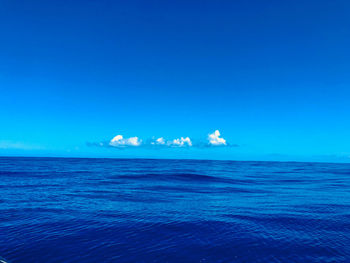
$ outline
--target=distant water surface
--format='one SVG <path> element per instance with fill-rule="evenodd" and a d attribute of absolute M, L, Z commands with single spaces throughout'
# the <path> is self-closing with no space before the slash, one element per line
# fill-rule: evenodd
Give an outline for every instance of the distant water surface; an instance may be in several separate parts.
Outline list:
<path fill-rule="evenodd" d="M 34 262 L 270 262 L 350 262 L 350 164 L 255 162 L 177 160 L 33 158 L 3 158 L 0 162 L 0 256 L 13 263 Z"/>

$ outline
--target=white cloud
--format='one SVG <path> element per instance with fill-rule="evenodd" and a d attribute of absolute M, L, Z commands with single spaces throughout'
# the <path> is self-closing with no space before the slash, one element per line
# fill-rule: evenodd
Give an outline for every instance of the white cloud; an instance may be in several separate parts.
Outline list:
<path fill-rule="evenodd" d="M 213 133 L 208 135 L 209 144 L 214 146 L 227 145 L 226 140 L 224 138 L 220 138 L 220 134 L 219 130 L 217 130 Z"/>
<path fill-rule="evenodd" d="M 133 146 L 140 146 L 142 141 L 137 137 L 124 138 L 122 135 L 118 135 L 114 137 L 109 143 L 110 146 L 118 147 Z"/>
<path fill-rule="evenodd" d="M 157 139 L 152 138 L 154 139 L 149 143 L 154 146 L 158 146 L 177 147 L 186 147 L 191 146 L 193 145 L 191 139 L 188 137 L 183 137 L 172 140 L 167 140 L 167 141 L 162 137 L 160 137 Z"/>
<path fill-rule="evenodd" d="M 169 141 L 168 140 L 167 145 L 172 146 L 183 147 L 188 146 L 192 146 L 192 142 L 189 137 L 184 138 L 184 137 L 179 138 L 181 139 L 174 139 L 173 141 Z"/>
<path fill-rule="evenodd" d="M 156 144 L 164 145 L 165 143 L 165 141 L 163 137 L 161 137 L 156 140 Z"/>
<path fill-rule="evenodd" d="M 162 137 L 159 138 L 155 140 L 155 138 L 153 137 L 151 142 L 149 143 L 152 145 L 165 145 L 165 143 L 166 143 L 164 138 Z"/>

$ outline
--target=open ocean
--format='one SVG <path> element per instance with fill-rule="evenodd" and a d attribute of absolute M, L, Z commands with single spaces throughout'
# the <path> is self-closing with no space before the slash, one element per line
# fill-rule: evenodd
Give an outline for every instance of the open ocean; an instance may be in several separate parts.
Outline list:
<path fill-rule="evenodd" d="M 350 262 L 350 164 L 278 162 L 255 162 L 187 160 L 47 158 L 9 158 L 1 157 L 0 163 L 0 256 L 7 262 L 17 263 L 32 262 L 232 262 Z"/>

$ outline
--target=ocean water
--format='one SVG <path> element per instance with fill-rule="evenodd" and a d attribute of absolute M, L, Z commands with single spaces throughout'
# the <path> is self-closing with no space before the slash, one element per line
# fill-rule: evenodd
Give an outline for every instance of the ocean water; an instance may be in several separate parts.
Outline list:
<path fill-rule="evenodd" d="M 350 262 L 350 164 L 213 161 L 183 160 L 120 159 L 21 158 L 0 158 L 0 256 L 9 262 L 221 262 Z"/>

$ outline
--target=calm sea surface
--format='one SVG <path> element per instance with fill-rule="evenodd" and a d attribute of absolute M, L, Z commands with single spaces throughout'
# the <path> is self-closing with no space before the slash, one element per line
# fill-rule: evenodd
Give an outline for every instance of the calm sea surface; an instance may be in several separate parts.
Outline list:
<path fill-rule="evenodd" d="M 350 164 L 255 162 L 177 160 L 117 159 L 11 158 L 0 158 L 0 256 L 9 262 L 218 262 L 350 262 Z"/>

